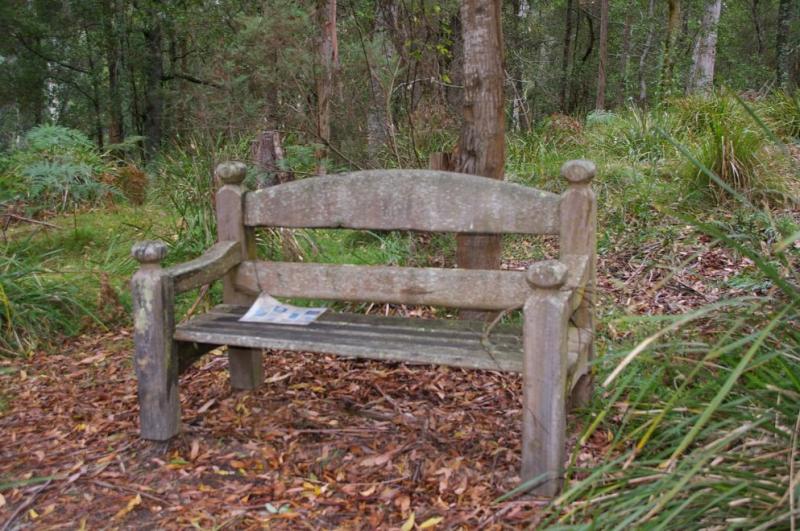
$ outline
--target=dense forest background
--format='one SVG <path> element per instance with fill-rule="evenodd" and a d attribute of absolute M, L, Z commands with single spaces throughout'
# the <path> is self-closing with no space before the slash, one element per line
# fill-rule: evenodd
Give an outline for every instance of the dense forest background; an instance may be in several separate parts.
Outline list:
<path fill-rule="evenodd" d="M 463 96 L 463 43 L 458 1 L 328 1 L 315 3 L 283 0 L 239 1 L 8 0 L 0 9 L 0 28 L 5 36 L 0 47 L 0 150 L 19 146 L 25 133 L 37 124 L 54 123 L 85 132 L 100 149 L 138 139 L 139 154 L 150 159 L 163 147 L 199 136 L 231 140 L 266 129 L 282 131 L 292 146 L 328 142 L 339 160 L 377 165 L 382 155 L 399 164 L 420 166 L 422 153 L 443 136 L 458 130 Z M 791 0 L 742 0 L 726 2 L 701 0 L 543 1 L 512 0 L 502 3 L 502 27 L 505 44 L 505 88 L 508 129 L 525 132 L 553 113 L 581 116 L 595 109 L 656 105 L 670 97 L 707 88 L 712 79 L 698 79 L 698 68 L 709 68 L 717 83 L 753 97 L 797 85 L 800 68 L 797 4 Z M 318 123 L 321 101 L 330 99 L 330 132 Z M 332 38 L 326 60 L 320 41 L 327 30 Z"/>

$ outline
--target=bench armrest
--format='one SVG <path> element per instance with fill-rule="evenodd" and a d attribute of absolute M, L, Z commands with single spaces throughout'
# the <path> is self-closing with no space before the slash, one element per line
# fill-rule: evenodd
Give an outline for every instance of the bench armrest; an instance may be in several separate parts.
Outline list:
<path fill-rule="evenodd" d="M 220 278 L 242 261 L 241 250 L 241 243 L 234 241 L 224 241 L 216 244 L 199 257 L 190 261 L 170 267 L 166 271 L 173 278 L 175 294 L 181 293 L 209 283 Z"/>

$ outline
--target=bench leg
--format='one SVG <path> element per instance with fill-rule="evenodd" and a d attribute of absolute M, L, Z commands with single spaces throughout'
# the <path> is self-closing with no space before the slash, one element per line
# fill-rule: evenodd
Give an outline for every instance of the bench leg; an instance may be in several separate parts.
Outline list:
<path fill-rule="evenodd" d="M 523 482 L 543 477 L 543 481 L 532 493 L 542 496 L 553 496 L 560 490 L 563 479 L 563 468 L 565 451 L 567 352 L 568 296 L 555 290 L 536 290 L 526 303 L 524 309 L 523 415 L 522 438 L 522 463 L 521 478 Z"/>
<path fill-rule="evenodd" d="M 134 344 L 140 414 L 140 433 L 142 438 L 161 441 L 168 440 L 179 432 L 180 422 L 180 407 L 178 393 L 178 364 L 177 347 L 174 339 L 173 286 L 171 278 L 161 268 L 142 268 L 132 278 L 132 288 L 134 319 Z"/>
<path fill-rule="evenodd" d="M 262 360 L 262 351 L 259 349 L 249 349 L 229 347 L 228 352 L 231 383 L 232 388 L 243 390 L 252 390 L 257 388 L 263 383 L 264 379 Z"/>

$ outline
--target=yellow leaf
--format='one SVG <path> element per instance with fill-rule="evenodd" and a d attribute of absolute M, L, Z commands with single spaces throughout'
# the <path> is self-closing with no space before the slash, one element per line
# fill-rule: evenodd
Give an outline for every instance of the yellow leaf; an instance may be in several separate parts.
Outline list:
<path fill-rule="evenodd" d="M 412 512 L 409 517 L 406 521 L 401 528 L 401 531 L 411 531 L 411 529 L 413 529 L 415 521 L 415 514 L 416 513 Z"/>
<path fill-rule="evenodd" d="M 118 520 L 123 518 L 129 513 L 137 506 L 142 503 L 141 497 L 138 493 L 137 495 L 129 500 L 127 505 L 119 511 L 114 515 L 113 520 Z"/>
<path fill-rule="evenodd" d="M 313 484 L 309 482 L 304 482 L 303 485 L 306 494 L 311 494 L 315 496 L 321 495 L 322 489 L 317 485 Z"/>
<path fill-rule="evenodd" d="M 35 519 L 39 517 L 39 515 L 34 509 L 30 509 L 28 513 L 30 519 Z"/>
<path fill-rule="evenodd" d="M 440 523 L 443 519 L 443 517 L 439 516 L 435 517 L 433 517 L 428 519 L 419 526 L 420 529 L 427 529 L 435 526 Z"/>

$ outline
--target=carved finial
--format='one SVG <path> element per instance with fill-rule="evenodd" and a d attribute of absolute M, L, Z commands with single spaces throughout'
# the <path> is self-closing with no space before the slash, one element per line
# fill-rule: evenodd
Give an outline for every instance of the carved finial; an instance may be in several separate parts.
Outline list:
<path fill-rule="evenodd" d="M 227 162 L 223 162 L 216 167 L 215 174 L 223 184 L 232 184 L 230 185 L 240 184 L 245 179 L 247 167 L 244 163 L 236 161 L 231 161 Z"/>
<path fill-rule="evenodd" d="M 135 243 L 132 248 L 132 255 L 141 265 L 158 264 L 163 260 L 167 252 L 167 247 L 165 243 L 158 240 L 152 241 L 144 241 Z"/>
<path fill-rule="evenodd" d="M 592 161 L 586 160 L 570 160 L 563 164 L 561 168 L 561 175 L 571 183 L 574 184 L 587 184 L 595 177 L 596 171 L 596 166 Z"/>
<path fill-rule="evenodd" d="M 557 260 L 548 260 L 535 263 L 529 266 L 526 276 L 528 283 L 535 288 L 545 289 L 561 287 L 565 283 L 568 272 L 567 266 Z"/>

